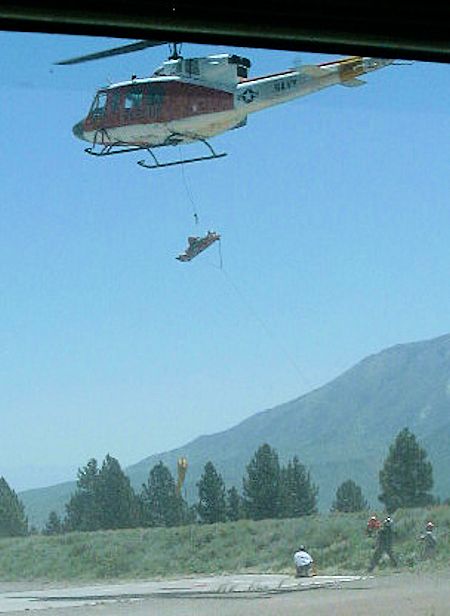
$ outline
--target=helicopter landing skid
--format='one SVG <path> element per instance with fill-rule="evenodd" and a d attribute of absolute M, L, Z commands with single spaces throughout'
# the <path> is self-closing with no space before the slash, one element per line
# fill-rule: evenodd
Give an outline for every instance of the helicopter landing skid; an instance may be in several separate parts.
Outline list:
<path fill-rule="evenodd" d="M 157 158 L 151 148 L 146 148 L 148 152 L 152 158 L 154 162 L 150 164 L 144 160 L 140 160 L 137 164 L 148 169 L 154 169 L 185 164 L 202 161 L 214 159 L 221 158 L 227 155 L 227 153 L 216 153 L 210 144 L 204 139 L 197 139 L 206 145 L 211 154 L 183 160 L 173 161 L 161 163 Z"/>
<path fill-rule="evenodd" d="M 85 149 L 85 152 L 93 156 L 101 157 L 133 152 L 143 150 L 148 150 L 147 147 L 122 145 L 123 144 L 115 143 L 117 144 L 104 145 L 100 151 L 94 151 L 95 145 L 91 147 Z"/>

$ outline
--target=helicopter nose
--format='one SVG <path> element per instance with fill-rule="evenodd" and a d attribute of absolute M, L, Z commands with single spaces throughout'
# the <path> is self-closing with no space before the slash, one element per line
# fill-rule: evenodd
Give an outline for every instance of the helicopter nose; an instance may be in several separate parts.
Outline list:
<path fill-rule="evenodd" d="M 84 140 L 83 120 L 74 125 L 72 130 L 75 137 L 79 139 Z"/>

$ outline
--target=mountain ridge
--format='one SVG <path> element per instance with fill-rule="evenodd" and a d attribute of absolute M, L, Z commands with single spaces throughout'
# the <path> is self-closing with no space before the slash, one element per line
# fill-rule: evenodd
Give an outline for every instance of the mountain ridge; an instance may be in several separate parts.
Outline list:
<path fill-rule="evenodd" d="M 196 484 L 207 461 L 211 460 L 222 475 L 227 486 L 235 485 L 240 491 L 242 476 L 254 452 L 263 442 L 267 442 L 278 451 L 282 464 L 295 455 L 311 470 L 312 479 L 319 487 L 319 505 L 322 510 L 329 508 L 339 484 L 350 477 L 359 484 L 372 507 L 378 508 L 378 473 L 389 446 L 399 431 L 407 426 L 426 448 L 435 470 L 435 493 L 445 497 L 450 494 L 450 480 L 442 467 L 442 461 L 450 459 L 450 333 L 435 338 L 394 345 L 367 356 L 328 383 L 292 400 L 254 414 L 228 429 L 216 433 L 201 435 L 184 445 L 169 451 L 151 455 L 125 469 L 135 489 L 140 490 L 152 467 L 160 461 L 168 465 L 175 475 L 177 458 L 185 455 L 190 463 L 185 485 L 187 498 L 192 501 L 196 498 Z M 75 481 L 19 493 L 32 522 L 42 525 L 51 509 L 64 512 L 63 506 L 75 488 Z M 50 502 L 55 504 L 49 509 Z"/>

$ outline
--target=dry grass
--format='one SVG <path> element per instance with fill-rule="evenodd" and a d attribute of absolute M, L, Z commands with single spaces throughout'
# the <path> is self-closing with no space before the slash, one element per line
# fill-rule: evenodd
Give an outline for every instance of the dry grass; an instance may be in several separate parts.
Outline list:
<path fill-rule="evenodd" d="M 28 579 L 63 580 L 136 579 L 185 575 L 243 572 L 265 572 L 292 573 L 292 556 L 299 544 L 304 543 L 314 556 L 319 573 L 361 573 L 367 570 L 374 542 L 364 534 L 367 514 L 329 514 L 296 519 L 255 521 L 243 520 L 237 522 L 202 526 L 198 525 L 173 528 L 153 528 L 66 534 L 52 537 L 38 535 L 22 538 L 0 540 L 0 579 L 11 581 Z M 396 537 L 395 547 L 400 569 L 432 568 L 448 566 L 450 559 L 450 507 L 442 506 L 427 510 L 406 510 L 397 512 L 394 517 Z M 435 523 L 439 547 L 433 563 L 424 562 L 420 557 L 420 536 L 426 520 L 431 517 Z M 382 562 L 380 566 L 381 571 L 390 565 Z"/>

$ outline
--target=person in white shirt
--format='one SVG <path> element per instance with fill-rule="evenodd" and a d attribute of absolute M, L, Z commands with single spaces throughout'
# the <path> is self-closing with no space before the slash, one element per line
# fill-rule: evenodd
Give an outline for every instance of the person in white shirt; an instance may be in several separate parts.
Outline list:
<path fill-rule="evenodd" d="M 294 561 L 296 568 L 296 577 L 308 577 L 312 575 L 312 569 L 313 559 L 310 554 L 306 551 L 305 546 L 301 545 L 298 550 L 294 555 Z"/>

